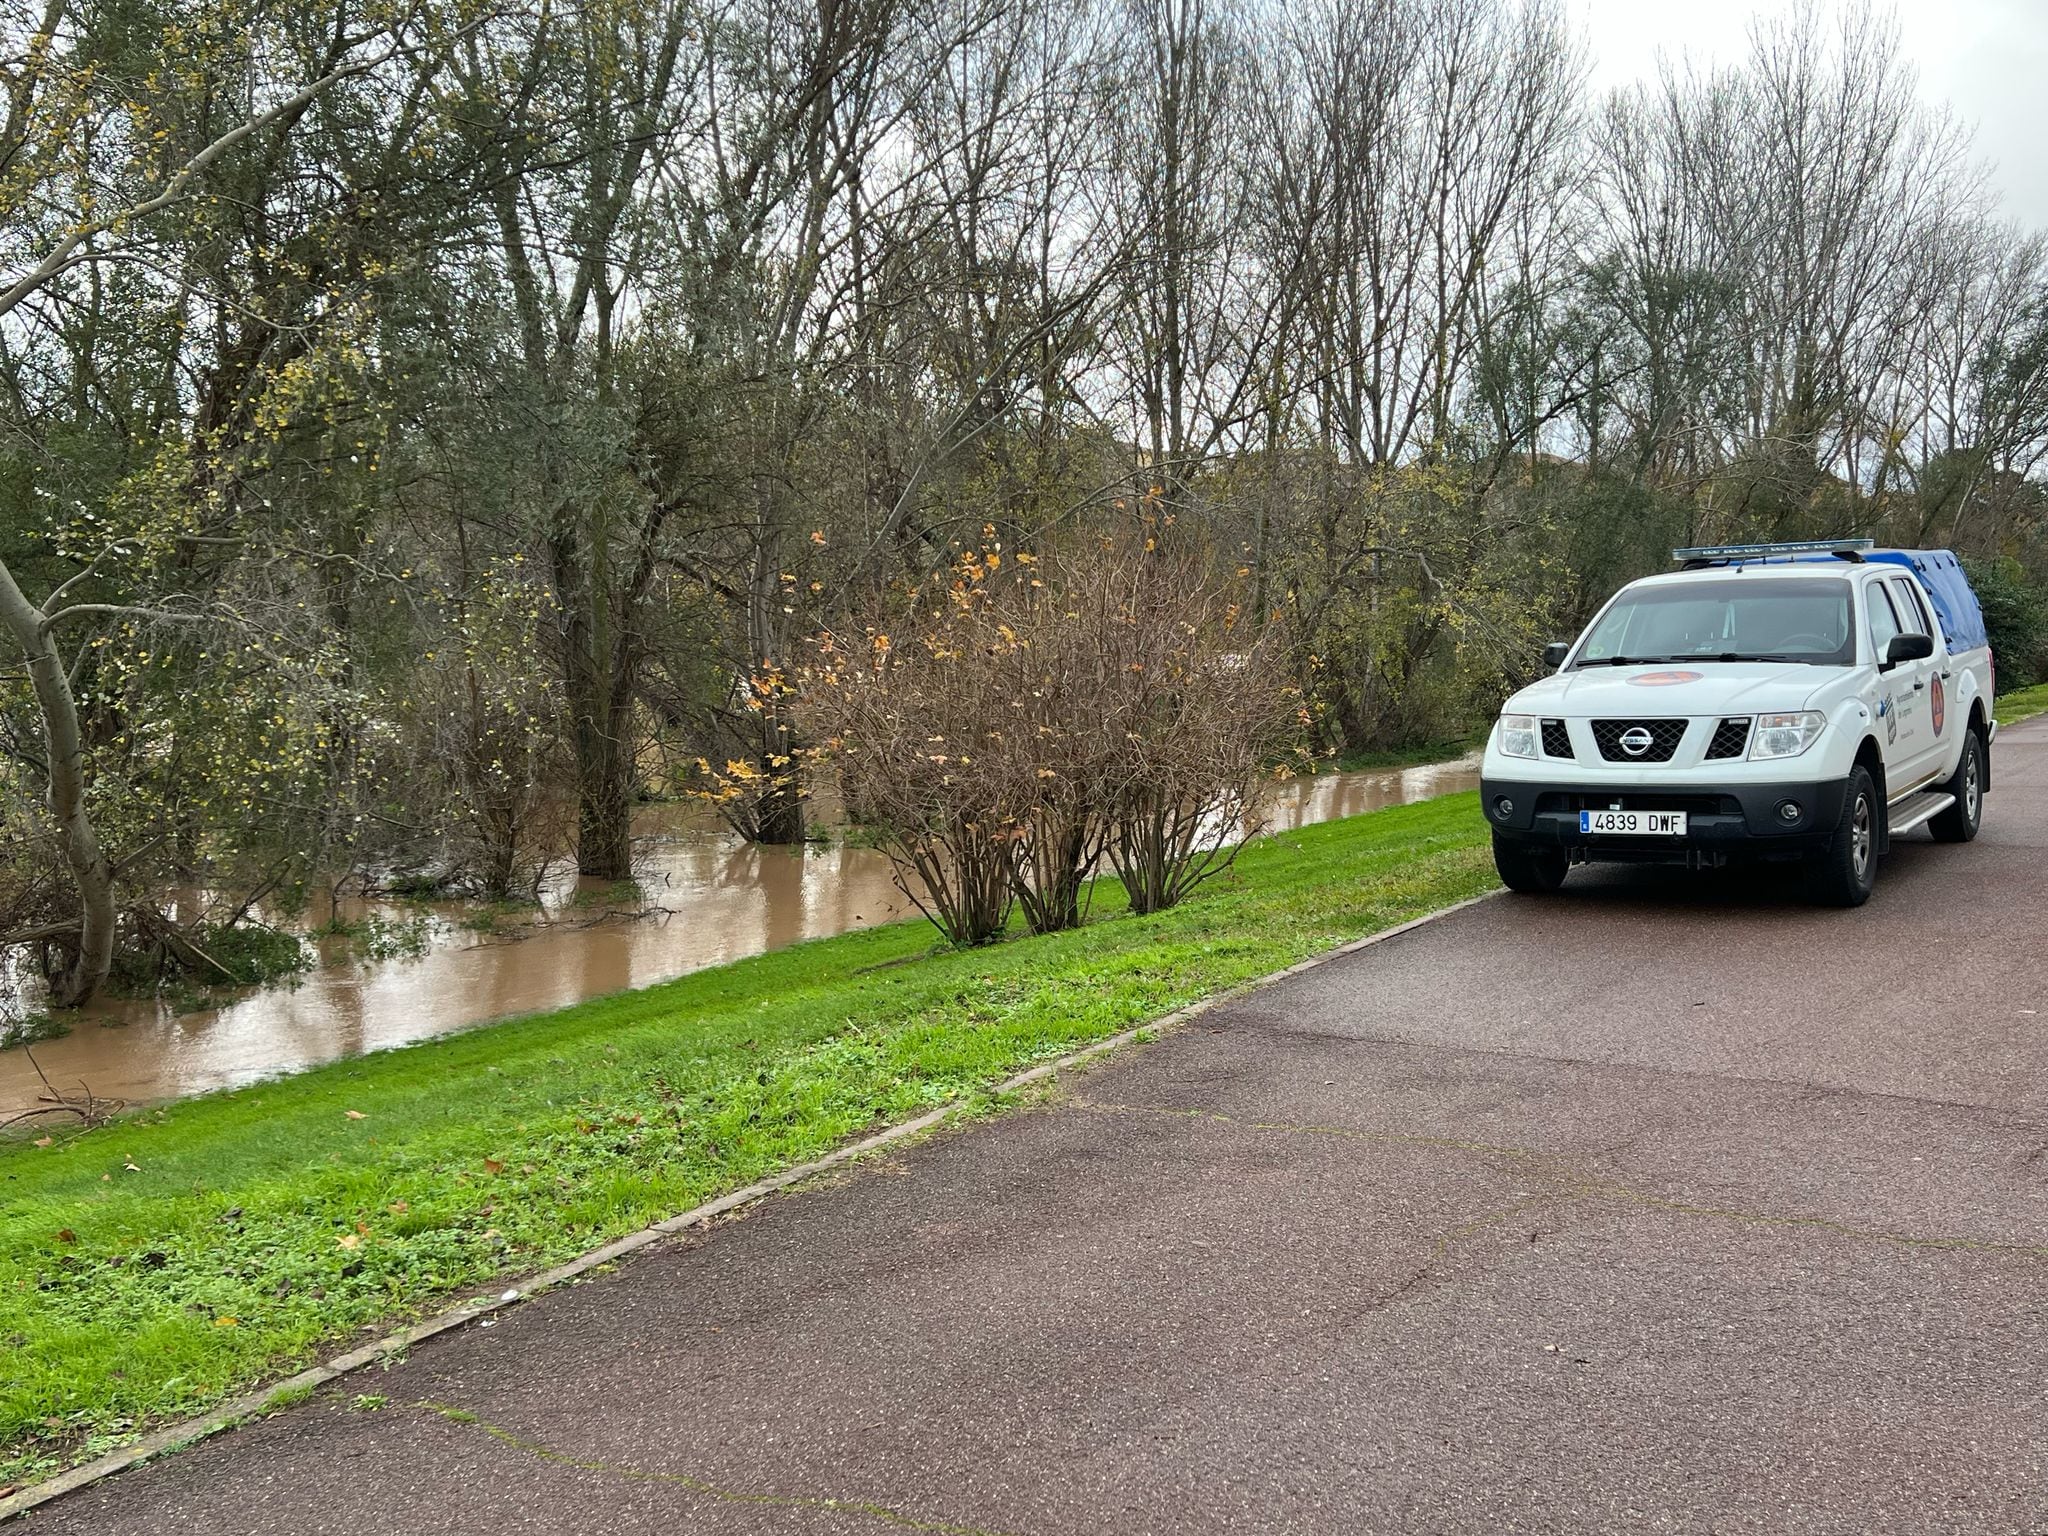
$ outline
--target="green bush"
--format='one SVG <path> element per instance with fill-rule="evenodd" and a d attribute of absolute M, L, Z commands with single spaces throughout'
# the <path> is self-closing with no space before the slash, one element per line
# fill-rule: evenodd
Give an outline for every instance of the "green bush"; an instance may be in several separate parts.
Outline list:
<path fill-rule="evenodd" d="M 234 924 L 201 923 L 174 933 L 163 925 L 149 929 L 117 950 L 110 978 L 114 992 L 130 995 L 168 994 L 180 1010 L 201 1005 L 207 989 L 224 986 L 273 984 L 297 976 L 312 967 L 315 953 L 297 933 L 251 921 Z"/>
<path fill-rule="evenodd" d="M 0 1017 L 0 1052 L 64 1036 L 70 1033 L 69 1025 L 45 1012 L 30 1012 L 18 1017 Z"/>
<path fill-rule="evenodd" d="M 2033 581 L 2020 562 L 2009 557 L 1989 560 L 1965 560 L 1965 568 L 1981 605 L 1999 672 L 2001 690 L 2017 689 L 2048 679 L 2048 593 Z"/>

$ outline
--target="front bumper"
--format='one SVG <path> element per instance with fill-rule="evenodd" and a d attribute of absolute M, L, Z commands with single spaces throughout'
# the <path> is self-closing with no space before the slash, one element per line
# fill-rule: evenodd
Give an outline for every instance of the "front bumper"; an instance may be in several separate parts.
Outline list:
<path fill-rule="evenodd" d="M 1482 776 L 1481 797 L 1484 813 L 1497 834 L 1514 841 L 1569 848 L 1576 858 L 1700 862 L 1703 854 L 1716 863 L 1731 857 L 1794 857 L 1829 845 L 1838 827 L 1847 790 L 1847 779 L 1788 783 L 1621 787 L 1610 784 L 1537 782 Z M 1682 838 L 1621 837 L 1580 832 L 1580 811 L 1614 808 L 1687 812 L 1687 834 Z M 1786 820 L 1779 808 L 1789 800 L 1800 807 L 1798 820 Z"/>

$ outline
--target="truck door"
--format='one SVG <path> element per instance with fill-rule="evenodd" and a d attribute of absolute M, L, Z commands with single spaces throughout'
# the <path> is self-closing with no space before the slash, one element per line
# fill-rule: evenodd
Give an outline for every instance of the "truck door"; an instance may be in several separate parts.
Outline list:
<path fill-rule="evenodd" d="M 1899 695 L 1901 689 L 1911 693 L 1911 680 L 1900 677 L 1905 668 L 1886 668 L 1885 659 L 1891 640 L 1904 631 L 1886 581 L 1879 579 L 1867 583 L 1865 596 L 1871 653 L 1876 667 L 1868 699 L 1883 742 L 1888 792 L 1895 793 L 1913 780 L 1914 747 L 1910 724 L 1910 711 L 1900 708 Z"/>
<path fill-rule="evenodd" d="M 1947 740 L 1946 697 L 1940 674 L 1944 664 L 1943 645 L 1925 600 L 1911 575 L 1888 576 L 1882 584 L 1887 589 L 1901 632 L 1930 635 L 1936 652 L 1923 660 L 1903 662 L 1885 675 L 1899 720 L 1897 754 L 1889 756 L 1889 793 L 1895 795 L 1938 773 Z"/>

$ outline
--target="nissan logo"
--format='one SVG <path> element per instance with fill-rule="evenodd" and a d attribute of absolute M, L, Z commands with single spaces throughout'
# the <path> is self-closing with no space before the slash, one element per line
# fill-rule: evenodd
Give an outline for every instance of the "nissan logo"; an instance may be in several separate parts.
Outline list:
<path fill-rule="evenodd" d="M 1638 726 L 1625 731 L 1619 739 L 1619 744 L 1624 752 L 1633 757 L 1640 757 L 1649 751 L 1654 744 L 1654 737 L 1646 727 Z"/>

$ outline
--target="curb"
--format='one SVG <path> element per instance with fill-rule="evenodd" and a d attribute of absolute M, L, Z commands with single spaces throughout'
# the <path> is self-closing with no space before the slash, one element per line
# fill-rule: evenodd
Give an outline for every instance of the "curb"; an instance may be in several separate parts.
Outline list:
<path fill-rule="evenodd" d="M 955 1101 L 601 1245 L 492 1298 L 449 1309 L 259 1389 L 236 1397 L 203 1414 L 156 1430 L 136 1442 L 0 1500 L 0 1523 L 134 1466 L 217 1433 L 269 1408 L 282 1395 L 308 1392 L 363 1367 L 400 1356 L 420 1342 L 489 1315 L 630 1254 L 941 1124 L 962 1107 Z M 1137 1041 L 1144 1034 L 1180 1026 L 1228 1002 L 1404 934 L 1503 894 L 1495 889 L 1349 942 L 1093 1043 L 1003 1080 L 991 1092 L 1009 1094 Z"/>

